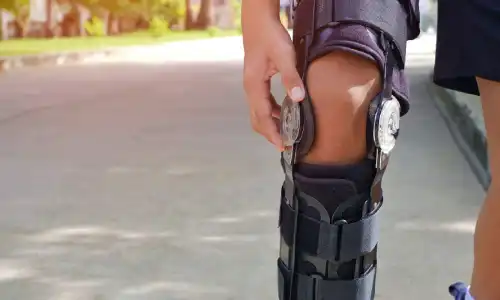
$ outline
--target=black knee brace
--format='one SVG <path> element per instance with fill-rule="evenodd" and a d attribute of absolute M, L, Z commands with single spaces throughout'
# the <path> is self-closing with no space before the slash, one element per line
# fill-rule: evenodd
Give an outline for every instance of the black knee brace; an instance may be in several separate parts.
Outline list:
<path fill-rule="evenodd" d="M 299 104 L 293 103 L 287 98 L 283 101 L 281 116 L 281 131 L 285 146 L 281 161 L 286 176 L 282 189 L 279 224 L 281 233 L 280 256 L 278 260 L 279 286 L 279 300 L 373 300 L 377 260 L 378 226 L 377 217 L 382 204 L 381 180 L 387 165 L 389 156 L 395 144 L 399 129 L 400 104 L 392 95 L 392 70 L 399 63 L 403 68 L 406 40 L 412 37 L 407 25 L 411 14 L 407 13 L 405 5 L 395 0 L 303 0 L 295 7 L 294 40 L 298 60 L 297 67 L 305 82 L 308 65 L 312 59 L 309 55 L 309 50 L 317 35 L 322 29 L 343 24 L 361 24 L 378 33 L 379 45 L 384 51 L 384 61 L 380 62 L 383 84 L 382 92 L 375 97 L 370 105 L 367 124 L 367 146 L 369 150 L 366 160 L 352 166 L 334 167 L 299 164 L 298 160 L 308 152 L 314 140 L 314 117 L 311 100 L 308 96 Z"/>

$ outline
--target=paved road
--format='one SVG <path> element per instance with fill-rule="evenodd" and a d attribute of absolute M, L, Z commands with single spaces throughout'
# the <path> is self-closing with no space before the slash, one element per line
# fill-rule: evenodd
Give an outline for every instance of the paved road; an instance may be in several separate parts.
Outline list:
<path fill-rule="evenodd" d="M 216 52 L 216 42 L 196 42 L 139 50 L 107 62 L 95 61 L 84 65 L 20 70 L 0 75 L 0 239 L 0 299 L 45 300 L 182 300 L 268 300 L 275 299 L 278 189 L 282 176 L 275 150 L 250 131 L 241 85 L 241 51 L 238 38 L 217 41 L 227 48 Z M 483 192 L 450 136 L 426 89 L 426 82 L 432 58 L 432 43 L 424 38 L 409 45 L 409 69 L 413 99 L 411 114 L 403 119 L 402 135 L 385 179 L 386 201 L 382 234 L 378 300 L 447 299 L 447 284 L 456 279 L 467 279 L 471 262 L 471 245 L 474 220 Z"/>

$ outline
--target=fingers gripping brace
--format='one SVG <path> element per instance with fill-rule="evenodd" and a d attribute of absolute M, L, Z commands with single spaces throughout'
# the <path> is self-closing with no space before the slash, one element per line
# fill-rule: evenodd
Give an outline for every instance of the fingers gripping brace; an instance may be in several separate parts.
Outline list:
<path fill-rule="evenodd" d="M 281 132 L 285 147 L 281 161 L 286 176 L 282 189 L 280 213 L 281 248 L 278 263 L 279 285 L 279 300 L 373 300 L 376 270 L 376 251 L 378 240 L 378 217 L 382 202 L 381 181 L 398 134 L 400 111 L 399 103 L 392 95 L 392 71 L 394 66 L 404 61 L 404 51 L 406 28 L 396 22 L 394 28 L 388 26 L 397 19 L 406 17 L 398 2 L 386 0 L 373 1 L 363 0 L 348 1 L 322 0 L 303 0 L 297 5 L 295 25 L 303 26 L 294 30 L 294 38 L 298 59 L 297 67 L 304 80 L 310 59 L 308 52 L 317 31 L 326 26 L 335 26 L 344 22 L 363 24 L 380 33 L 380 46 L 384 49 L 385 57 L 382 70 L 383 86 L 382 92 L 372 100 L 368 116 L 367 129 L 367 144 L 370 150 L 365 161 L 360 165 L 360 172 L 369 177 L 369 184 L 366 189 L 349 180 L 332 178 L 312 179 L 297 171 L 297 161 L 308 152 L 314 139 L 314 116 L 309 96 L 302 103 L 295 103 L 286 98 L 283 103 L 281 114 Z M 325 207 L 324 197 L 336 200 L 338 206 Z M 391 6 L 386 10 L 380 8 L 380 3 Z"/>

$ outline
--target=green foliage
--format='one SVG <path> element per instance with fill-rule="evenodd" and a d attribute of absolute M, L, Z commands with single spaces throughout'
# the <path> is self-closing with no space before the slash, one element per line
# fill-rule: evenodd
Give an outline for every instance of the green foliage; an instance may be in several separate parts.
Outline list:
<path fill-rule="evenodd" d="M 153 21 L 153 17 L 160 17 L 171 25 L 181 23 L 185 15 L 185 0 L 72 0 L 88 8 L 92 12 L 98 15 L 99 9 L 104 9 L 116 15 L 140 16 L 145 19 Z M 15 1 L 13 0 L 0 0 L 1 1 Z M 19 1 L 30 1 L 28 0 L 16 0 Z"/>
<path fill-rule="evenodd" d="M 96 13 L 101 9 L 104 9 L 115 14 L 120 14 L 127 10 L 132 4 L 133 0 L 72 0 L 73 2 L 78 3 L 88 8 L 91 12 Z"/>
<path fill-rule="evenodd" d="M 149 31 L 152 36 L 156 37 L 160 37 L 165 35 L 169 33 L 170 31 L 169 27 L 169 23 L 161 17 L 156 16 L 154 17 L 153 17 L 149 24 Z"/>
<path fill-rule="evenodd" d="M 114 13 L 118 13 L 129 4 L 129 0 L 98 0 L 98 1 L 97 5 L 109 11 Z"/>
<path fill-rule="evenodd" d="M 235 27 L 240 34 L 242 33 L 241 18 L 241 0 L 231 0 L 232 10 L 233 8 L 234 23 Z"/>
<path fill-rule="evenodd" d="M 90 10 L 90 11 L 94 11 L 98 5 L 98 0 L 74 0 L 74 2 L 84 6 Z"/>
<path fill-rule="evenodd" d="M 2 0 L 0 3 L 0 8 L 3 9 L 4 9 L 10 12 L 14 12 L 16 7 L 16 0 Z"/>
<path fill-rule="evenodd" d="M 105 24 L 102 20 L 94 16 L 90 21 L 85 22 L 84 27 L 87 33 L 91 36 L 98 36 L 96 37 L 104 36 L 106 35 L 106 31 Z"/>
<path fill-rule="evenodd" d="M 217 34 L 221 32 L 221 29 L 215 26 L 211 26 L 207 28 L 207 32 L 210 37 L 215 37 Z"/>
<path fill-rule="evenodd" d="M 29 20 L 29 0 L 0 0 L 0 8 L 5 10 L 12 14 L 15 18 L 16 24 L 20 27 L 21 33 L 19 34 L 23 35 L 27 24 Z M 2 32 L 3 28 L 0 28 L 0 35 Z"/>
<path fill-rule="evenodd" d="M 171 25 L 177 24 L 181 24 L 185 15 L 186 11 L 185 6 L 185 0 L 149 0 L 150 6 L 150 15 L 160 17 Z"/>
<path fill-rule="evenodd" d="M 238 30 L 241 30 L 241 0 L 231 0 L 231 5 L 233 10 L 234 18 L 235 25 Z"/>
<path fill-rule="evenodd" d="M 17 16 L 17 15 L 20 11 L 22 8 L 29 7 L 29 0 L 0 0 L 0 9 L 4 9 L 8 11 Z"/>

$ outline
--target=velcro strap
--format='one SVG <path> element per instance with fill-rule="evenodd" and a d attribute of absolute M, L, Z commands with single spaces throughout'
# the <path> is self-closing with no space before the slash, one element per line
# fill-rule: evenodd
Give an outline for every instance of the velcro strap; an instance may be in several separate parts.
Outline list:
<path fill-rule="evenodd" d="M 301 300 L 316 300 L 335 299 L 364 300 L 373 299 L 376 274 L 376 265 L 361 277 L 351 280 L 329 280 L 323 279 L 317 276 L 312 276 L 296 273 L 294 280 L 296 288 L 294 297 L 287 297 L 288 289 L 288 284 L 291 275 L 289 270 L 281 260 L 278 260 L 278 294 L 280 300 L 298 299 Z"/>
<path fill-rule="evenodd" d="M 347 1 L 343 0 L 302 0 L 295 11 L 294 30 L 294 36 L 300 38 L 308 35 L 312 35 L 321 29 L 327 26 L 332 26 L 338 23 L 344 23 L 359 24 L 385 32 L 392 40 L 396 44 L 401 59 L 400 63 L 404 65 L 406 50 L 406 43 L 409 36 L 408 28 L 407 13 L 404 6 L 398 1 L 394 0 L 351 0 Z"/>
<path fill-rule="evenodd" d="M 379 232 L 378 215 L 380 210 L 381 203 L 375 210 L 364 218 L 356 222 L 344 224 L 332 224 L 314 219 L 299 212 L 296 239 L 296 250 L 334 262 L 346 262 L 360 257 L 372 251 L 376 246 L 378 242 Z M 291 247 L 292 246 L 295 216 L 295 211 L 291 206 L 286 203 L 285 197 L 282 197 L 280 212 L 280 231 L 286 244 Z"/>

